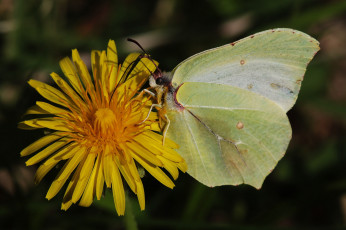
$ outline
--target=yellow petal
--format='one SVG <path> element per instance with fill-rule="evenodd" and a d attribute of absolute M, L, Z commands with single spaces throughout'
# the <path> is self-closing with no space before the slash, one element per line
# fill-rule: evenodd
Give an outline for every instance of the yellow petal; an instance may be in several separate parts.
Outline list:
<path fill-rule="evenodd" d="M 103 51 L 102 50 L 100 59 L 101 73 L 101 82 L 103 90 L 104 96 L 106 98 L 108 98 L 108 94 L 109 90 L 108 91 L 109 83 L 109 79 L 107 66 L 108 64 L 107 56 L 105 51 Z"/>
<path fill-rule="evenodd" d="M 126 164 L 122 165 L 115 155 L 115 160 L 120 171 L 127 183 L 133 192 L 136 193 L 136 185 L 135 180 L 132 175 L 129 168 L 129 165 Z"/>
<path fill-rule="evenodd" d="M 176 164 L 171 161 L 170 161 L 163 157 L 159 156 L 157 156 L 163 164 L 164 165 L 163 167 L 170 173 L 174 180 L 176 180 L 178 178 L 179 174 L 179 172 L 177 168 Z"/>
<path fill-rule="evenodd" d="M 40 166 L 36 172 L 35 177 L 35 183 L 38 184 L 43 178 L 56 164 L 62 160 L 62 156 L 66 155 L 72 152 L 70 150 L 76 146 L 71 146 L 66 147 L 59 151 L 53 156 L 48 159 Z"/>
<path fill-rule="evenodd" d="M 174 183 L 171 180 L 159 167 L 149 164 L 145 161 L 136 155 L 134 154 L 133 156 L 136 161 L 140 164 L 153 176 L 160 182 L 166 186 L 172 189 L 174 187 Z"/>
<path fill-rule="evenodd" d="M 31 144 L 21 151 L 20 155 L 22 156 L 26 156 L 31 154 L 42 148 L 50 143 L 51 143 L 62 137 L 61 134 L 62 133 L 56 132 L 51 134 L 50 134 L 43 137 Z"/>
<path fill-rule="evenodd" d="M 91 77 L 87 68 L 84 62 L 82 61 L 78 52 L 77 49 L 73 49 L 72 52 L 72 58 L 75 66 L 83 83 L 85 86 L 89 86 L 93 91 L 94 87 L 94 86 L 92 82 Z"/>
<path fill-rule="evenodd" d="M 97 156 L 93 153 L 86 153 L 88 154 L 86 159 L 83 163 L 82 169 L 79 176 L 77 184 L 73 193 L 72 200 L 73 203 L 75 203 L 79 200 L 83 193 L 90 177 L 95 161 L 95 156 Z"/>
<path fill-rule="evenodd" d="M 161 130 L 161 129 L 158 123 L 157 122 L 153 122 L 152 124 L 151 122 L 149 129 L 153 131 L 160 132 Z"/>
<path fill-rule="evenodd" d="M 150 76 L 151 75 L 154 73 L 157 68 L 159 64 L 156 60 L 150 59 L 146 57 L 143 57 L 140 62 L 136 67 L 138 70 L 139 71 L 144 71 L 146 75 Z"/>
<path fill-rule="evenodd" d="M 124 189 L 121 177 L 118 169 L 113 159 L 111 166 L 112 174 L 111 179 L 112 177 L 112 187 L 113 197 L 115 205 L 116 210 L 119 216 L 120 215 L 124 215 L 125 211 L 125 196 Z"/>
<path fill-rule="evenodd" d="M 132 178 L 134 178 L 134 180 L 138 181 L 142 180 L 141 179 L 139 175 L 137 167 L 132 157 L 130 157 L 127 166 L 128 167 L 131 174 Z"/>
<path fill-rule="evenodd" d="M 70 111 L 57 107 L 45 102 L 37 101 L 36 104 L 38 106 L 43 110 L 47 112 L 48 113 L 57 115 L 61 116 L 66 117 L 66 114 L 70 113 L 68 112 Z"/>
<path fill-rule="evenodd" d="M 146 62 L 148 61 L 142 61 L 146 59 L 139 59 L 140 53 L 133 53 L 129 55 L 128 55 L 120 69 L 118 76 L 119 80 L 120 83 L 124 83 L 117 88 L 117 92 L 119 96 L 120 100 L 120 103 L 123 99 L 123 94 L 125 90 L 125 89 L 130 92 L 138 91 L 138 90 L 142 85 L 148 79 L 151 74 L 148 69 L 143 63 L 146 63 L 149 65 L 149 70 L 150 69 L 153 69 L 150 66 L 155 65 L 150 61 L 150 63 Z M 154 66 L 154 69 L 157 68 Z"/>
<path fill-rule="evenodd" d="M 60 171 L 51 185 L 45 197 L 49 200 L 55 196 L 60 190 L 62 186 L 63 186 L 70 175 L 84 157 L 85 149 L 80 149 L 76 148 L 71 151 L 75 151 L 75 155 L 69 160 L 68 161 Z"/>
<path fill-rule="evenodd" d="M 81 163 L 78 167 L 73 176 L 68 186 L 64 195 L 62 204 L 61 209 L 63 210 L 67 210 L 72 204 L 73 203 L 72 198 L 73 194 L 75 190 L 76 185 L 78 181 L 79 176 L 82 169 L 83 164 Z M 83 162 L 85 160 L 84 158 Z"/>
<path fill-rule="evenodd" d="M 106 185 L 109 189 L 111 186 L 111 171 L 112 157 L 109 146 L 107 144 L 104 151 L 104 156 L 102 160 L 103 168 L 104 180 L 105 178 Z"/>
<path fill-rule="evenodd" d="M 44 149 L 32 157 L 27 161 L 26 160 L 26 165 L 29 166 L 35 164 L 39 162 L 61 148 L 67 144 L 68 144 L 67 140 L 63 138 L 55 142 Z"/>
<path fill-rule="evenodd" d="M 156 61 L 143 57 L 143 55 L 139 53 L 130 53 L 126 58 L 120 70 L 119 76 L 121 77 L 121 83 L 128 79 L 135 77 L 137 78 L 136 82 L 140 82 L 144 79 L 147 78 L 154 73 L 158 64 Z"/>
<path fill-rule="evenodd" d="M 49 114 L 49 113 L 38 106 L 36 105 L 35 105 L 31 107 L 25 112 L 25 115 L 36 114 Z"/>
<path fill-rule="evenodd" d="M 99 155 L 97 163 L 96 182 L 96 196 L 98 200 L 100 200 L 102 195 L 104 184 L 104 180 L 103 169 L 102 171 L 103 166 L 101 158 Z"/>
<path fill-rule="evenodd" d="M 78 74 L 75 67 L 71 61 L 69 57 L 64 57 L 59 63 L 62 70 L 64 74 L 67 78 L 73 87 L 79 95 L 82 95 L 82 91 L 83 91 L 81 82 L 80 81 Z"/>
<path fill-rule="evenodd" d="M 118 62 L 118 58 L 116 46 L 114 40 L 110 40 L 108 44 L 107 51 L 107 60 L 108 58 L 107 66 L 110 74 L 109 77 L 109 82 L 110 92 L 112 92 L 114 90 L 117 83 L 117 78 Z"/>
<path fill-rule="evenodd" d="M 33 124 L 46 128 L 53 129 L 51 130 L 65 131 L 69 132 L 72 131 L 69 126 L 68 126 L 64 120 L 57 119 L 53 117 L 51 118 L 41 118 L 24 121 L 27 124 Z"/>
<path fill-rule="evenodd" d="M 73 108 L 74 110 L 78 111 L 80 110 L 79 107 L 84 107 L 85 109 L 85 102 L 80 98 L 83 97 L 82 91 L 78 93 L 82 96 L 80 97 L 68 84 L 68 83 L 63 80 L 60 76 L 53 72 L 51 75 L 50 75 L 57 85 L 62 89 L 65 94 L 69 96 L 70 100 L 69 106 Z"/>
<path fill-rule="evenodd" d="M 30 125 L 26 124 L 23 120 L 22 122 L 19 122 L 17 127 L 20 129 L 27 130 L 33 130 L 38 129 L 43 127 L 36 125 Z"/>
<path fill-rule="evenodd" d="M 149 151 L 156 155 L 162 155 L 163 146 L 161 145 L 163 144 L 158 141 L 152 140 L 152 139 L 146 136 L 141 134 L 142 135 L 138 135 L 133 139 L 138 143 L 143 143 L 144 147 L 145 148 Z M 157 146 L 158 144 L 158 148 L 152 148 L 153 146 Z"/>
<path fill-rule="evenodd" d="M 32 128 L 45 128 L 37 123 L 38 119 L 32 119 L 30 120 L 26 120 L 19 123 L 18 126 L 19 127 L 23 129 L 24 126 L 25 128 L 24 124 L 25 125 Z"/>
<path fill-rule="evenodd" d="M 130 53 L 125 59 L 121 67 L 119 74 L 119 82 L 121 83 L 125 82 L 126 75 L 128 75 L 131 73 L 129 71 L 135 71 L 135 66 L 131 66 L 138 63 L 134 63 L 139 60 L 138 57 L 142 54 L 140 53 Z M 129 75 L 128 77 L 128 79 L 130 79 Z M 136 72 L 132 72 L 134 73 Z M 138 70 L 137 71 L 138 73 Z"/>
<path fill-rule="evenodd" d="M 68 102 L 70 101 L 68 97 L 60 91 L 42 82 L 31 79 L 28 82 L 32 87 L 36 89 L 39 94 L 40 94 L 45 98 L 51 101 L 52 102 L 63 106 L 66 107 L 66 102 Z"/>
<path fill-rule="evenodd" d="M 138 202 L 139 200 L 140 209 L 143 210 L 145 209 L 145 196 L 144 189 L 141 179 L 140 181 L 136 181 L 137 192 Z"/>
<path fill-rule="evenodd" d="M 100 65 L 101 52 L 96 50 L 93 50 L 91 53 L 91 60 L 92 74 L 94 77 L 94 82 L 102 81 L 101 80 L 101 63 Z"/>
<path fill-rule="evenodd" d="M 54 162 L 54 164 L 51 164 L 47 166 L 48 165 L 40 165 L 40 166 L 37 170 L 35 176 L 35 180 L 34 178 L 35 184 L 41 183 L 40 182 L 47 173 L 59 162 L 57 161 L 58 162 Z"/>
<path fill-rule="evenodd" d="M 134 140 L 135 140 L 140 143 L 146 143 L 145 147 L 151 151 L 153 153 L 159 155 L 161 155 L 170 160 L 176 162 L 180 162 L 185 160 L 176 152 L 173 149 L 165 147 L 162 146 L 162 142 L 160 140 L 153 138 L 151 138 L 145 134 L 149 133 L 147 132 L 143 132 L 142 134 L 135 137 Z"/>
<path fill-rule="evenodd" d="M 79 148 L 78 144 L 74 143 L 71 144 L 65 147 L 61 150 L 52 156 L 43 163 L 43 165 L 49 166 L 50 164 L 54 164 L 57 162 L 71 158 L 78 149 L 74 149 L 77 148 Z"/>
<path fill-rule="evenodd" d="M 94 165 L 92 172 L 86 187 L 82 197 L 79 203 L 80 206 L 88 207 L 89 206 L 92 204 L 94 198 L 96 182 L 97 175 L 100 170 L 99 169 L 99 164 L 101 157 L 97 157 L 96 162 Z"/>
<path fill-rule="evenodd" d="M 177 152 L 170 148 L 165 148 L 161 149 L 159 146 L 155 145 L 151 145 L 151 146 L 153 149 L 157 149 L 161 151 L 162 151 L 162 156 L 169 160 L 176 162 L 183 162 L 184 160 Z"/>
<path fill-rule="evenodd" d="M 23 121 L 18 124 L 24 124 L 31 127 L 38 128 L 48 128 L 54 130 L 61 131 L 65 131 L 69 132 L 74 131 L 70 129 L 69 125 L 67 125 L 65 121 L 60 119 L 56 117 L 48 117 L 44 118 L 40 118 L 28 120 Z"/>
<path fill-rule="evenodd" d="M 66 201 L 64 203 L 64 200 L 61 206 L 61 210 L 67 211 L 72 204 L 72 201 L 70 200 Z"/>
<path fill-rule="evenodd" d="M 161 166 L 159 167 L 163 166 L 162 162 L 150 151 L 144 147 L 140 144 L 136 142 L 132 142 L 127 144 L 128 148 L 132 150 L 131 152 L 132 154 L 130 155 L 136 155 L 140 157 L 146 161 L 149 162 L 154 165 Z"/>
<path fill-rule="evenodd" d="M 55 180 L 56 181 L 62 181 L 68 178 L 69 176 L 72 172 L 74 170 L 84 157 L 86 152 L 86 149 L 84 148 L 80 148 L 76 147 L 78 148 L 72 148 L 74 149 L 70 150 L 70 153 L 73 153 L 73 157 L 68 160 L 60 171 Z"/>
<path fill-rule="evenodd" d="M 143 136 L 144 135 L 148 137 L 157 143 L 157 142 L 161 142 L 161 146 L 162 144 L 162 142 L 163 136 L 154 132 L 143 132 Z M 176 149 L 179 148 L 179 145 L 178 145 L 174 142 L 168 138 L 165 138 L 165 147 Z"/>
<path fill-rule="evenodd" d="M 185 173 L 187 171 L 188 167 L 185 161 L 177 163 L 177 167 L 183 172 Z"/>

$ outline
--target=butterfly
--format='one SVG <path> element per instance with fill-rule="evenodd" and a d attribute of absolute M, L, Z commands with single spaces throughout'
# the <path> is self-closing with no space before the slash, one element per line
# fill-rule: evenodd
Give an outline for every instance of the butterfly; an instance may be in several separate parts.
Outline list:
<path fill-rule="evenodd" d="M 157 106 L 165 123 L 164 135 L 181 146 L 177 151 L 183 156 L 188 165 L 188 173 L 200 182 L 211 187 L 223 185 L 232 185 L 247 184 L 260 189 L 266 177 L 274 168 L 285 153 L 293 133 L 286 113 L 295 104 L 307 66 L 319 49 L 319 42 L 305 33 L 290 29 L 272 29 L 255 34 L 235 42 L 199 53 L 190 57 L 182 62 L 170 72 L 157 72 L 150 77 L 149 82 L 150 86 L 155 89 L 158 102 Z"/>

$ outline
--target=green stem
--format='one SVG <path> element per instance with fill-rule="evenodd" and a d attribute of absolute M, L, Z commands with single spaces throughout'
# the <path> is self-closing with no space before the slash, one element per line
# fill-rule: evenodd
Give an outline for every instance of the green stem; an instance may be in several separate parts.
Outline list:
<path fill-rule="evenodd" d="M 127 193 L 126 194 L 126 207 L 124 219 L 125 225 L 126 230 L 138 230 L 137 223 L 135 219 L 134 213 L 133 212 L 132 201 L 130 197 L 129 197 Z"/>

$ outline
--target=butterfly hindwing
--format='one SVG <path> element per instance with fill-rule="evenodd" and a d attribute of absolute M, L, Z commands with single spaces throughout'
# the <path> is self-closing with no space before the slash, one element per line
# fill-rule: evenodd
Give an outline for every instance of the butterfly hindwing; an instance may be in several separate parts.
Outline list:
<path fill-rule="evenodd" d="M 208 186 L 248 184 L 260 189 L 265 178 L 284 155 L 291 137 L 291 128 L 285 112 L 275 103 L 264 97 L 243 89 L 226 85 L 221 85 L 209 83 L 200 83 L 186 82 L 176 92 L 176 101 L 181 104 L 180 109 L 172 109 L 167 112 L 171 122 L 167 137 L 171 139 L 180 145 L 179 152 L 184 158 L 188 165 L 188 173 L 199 181 Z"/>

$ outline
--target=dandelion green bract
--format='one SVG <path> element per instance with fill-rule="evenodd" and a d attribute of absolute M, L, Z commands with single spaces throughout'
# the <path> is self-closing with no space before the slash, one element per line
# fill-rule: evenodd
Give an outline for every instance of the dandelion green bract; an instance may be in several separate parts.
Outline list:
<path fill-rule="evenodd" d="M 294 104 L 297 98 L 306 68 L 308 64 L 319 49 L 319 42 L 308 35 L 301 32 L 289 29 L 277 29 L 266 31 L 250 36 L 239 41 L 194 55 L 181 63 L 171 73 L 172 81 L 171 88 L 166 95 L 166 102 L 167 116 L 171 122 L 166 136 L 180 145 L 179 153 L 184 157 L 188 165 L 188 173 L 199 181 L 208 186 L 248 184 L 257 188 L 261 187 L 265 178 L 274 168 L 284 155 L 291 138 L 291 127 L 286 113 Z"/>

